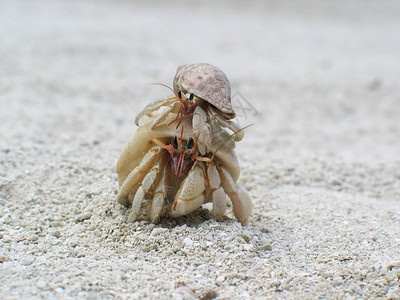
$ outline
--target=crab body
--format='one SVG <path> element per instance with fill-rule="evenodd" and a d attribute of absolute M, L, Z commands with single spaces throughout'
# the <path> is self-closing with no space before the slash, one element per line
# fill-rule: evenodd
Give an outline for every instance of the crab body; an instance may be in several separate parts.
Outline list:
<path fill-rule="evenodd" d="M 218 218 L 226 212 L 226 195 L 231 199 L 235 216 L 242 224 L 247 225 L 252 206 L 250 196 L 237 183 L 240 171 L 238 161 L 234 151 L 235 143 L 243 138 L 243 131 L 231 119 L 236 116 L 231 103 L 230 84 L 225 74 L 218 68 L 209 64 L 192 64 L 179 67 L 174 78 L 173 87 L 174 96 L 156 101 L 146 106 L 137 116 L 135 120 L 138 130 L 133 134 L 118 160 L 117 169 L 120 190 L 118 194 L 118 202 L 127 206 L 133 205 L 129 220 L 133 221 L 142 218 L 147 218 L 156 223 L 163 216 L 177 217 L 188 214 L 209 201 L 213 204 L 213 215 Z M 144 116 L 149 117 L 143 122 L 139 122 Z M 177 137 L 180 137 L 178 145 Z"/>
<path fill-rule="evenodd" d="M 224 145 L 217 151 L 218 146 L 224 142 L 221 136 L 214 134 L 208 156 L 215 153 L 213 160 L 203 161 L 199 160 L 189 161 L 190 157 L 184 159 L 188 164 L 184 174 L 175 175 L 173 167 L 174 163 L 173 156 L 165 149 L 153 142 L 156 139 L 166 144 L 170 143 L 178 135 L 187 144 L 193 135 L 193 130 L 191 118 L 183 118 L 181 131 L 173 126 L 168 126 L 168 118 L 155 129 L 152 125 L 157 116 L 153 116 L 146 121 L 132 136 L 122 153 L 117 164 L 117 171 L 119 178 L 120 190 L 118 196 L 118 202 L 127 206 L 132 205 L 132 212 L 129 218 L 134 220 L 144 217 L 156 222 L 163 216 L 176 217 L 188 214 L 207 202 L 213 202 L 213 215 L 218 218 L 226 212 L 226 194 L 232 201 L 235 216 L 242 224 L 246 224 L 251 211 L 251 200 L 247 193 L 236 184 L 240 171 L 236 155 L 232 147 L 228 144 Z M 169 118 L 174 117 L 173 113 Z"/>

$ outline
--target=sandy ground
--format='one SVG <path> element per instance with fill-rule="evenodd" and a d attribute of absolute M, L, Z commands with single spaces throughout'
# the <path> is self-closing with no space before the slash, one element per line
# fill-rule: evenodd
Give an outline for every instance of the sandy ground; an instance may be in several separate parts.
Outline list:
<path fill-rule="evenodd" d="M 295 2 L 262 1 L 258 2 L 187 2 L 139 4 L 129 1 L 28 1 L 2 0 L 0 7 L 0 299 L 39 298 L 187 298 L 245 299 L 250 298 L 400 298 L 400 59 L 400 5 L 398 1 Z M 179 219 L 170 219 L 156 225 L 147 222 L 125 223 L 130 211 L 116 204 L 117 179 L 114 169 L 118 156 L 134 129 L 134 115 L 149 102 L 170 94 L 164 88 L 148 85 L 153 82 L 171 84 L 177 65 L 194 62 L 210 62 L 227 72 L 234 93 L 239 92 L 244 98 L 236 98 L 240 124 L 254 123 L 237 149 L 242 171 L 240 182 L 250 193 L 254 202 L 254 211 L 248 228 L 241 227 L 229 213 L 224 223 L 214 221 L 206 209 Z"/>

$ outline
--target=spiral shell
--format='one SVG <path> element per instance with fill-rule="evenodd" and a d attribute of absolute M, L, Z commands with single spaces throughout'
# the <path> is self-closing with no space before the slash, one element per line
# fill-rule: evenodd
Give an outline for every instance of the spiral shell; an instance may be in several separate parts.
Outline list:
<path fill-rule="evenodd" d="M 202 99 L 213 105 L 221 111 L 223 116 L 227 119 L 232 119 L 236 115 L 231 102 L 231 90 L 229 81 L 225 73 L 215 66 L 205 63 L 199 63 L 195 64 L 190 64 L 179 66 L 174 79 L 174 91 L 183 90 L 189 93 L 193 93 L 197 97 Z"/>

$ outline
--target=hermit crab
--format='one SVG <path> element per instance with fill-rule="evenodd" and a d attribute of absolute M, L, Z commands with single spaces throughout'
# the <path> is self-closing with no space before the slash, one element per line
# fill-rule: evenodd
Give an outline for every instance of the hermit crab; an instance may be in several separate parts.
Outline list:
<path fill-rule="evenodd" d="M 251 200 L 246 191 L 237 184 L 240 171 L 238 161 L 231 143 L 226 143 L 224 135 L 215 134 L 211 135 L 210 149 L 203 155 L 197 150 L 200 143 L 201 132 L 194 134 L 192 118 L 188 117 L 183 117 L 179 128 L 169 124 L 178 117 L 178 113 L 170 113 L 160 120 L 158 115 L 151 116 L 131 137 L 120 157 L 117 166 L 120 190 L 117 197 L 118 202 L 126 206 L 132 205 L 132 211 L 129 217 L 132 221 L 142 218 L 147 218 L 156 223 L 163 216 L 176 217 L 186 215 L 195 210 L 205 203 L 212 202 L 213 206 L 212 212 L 215 217 L 221 217 L 226 211 L 226 194 L 231 200 L 235 217 L 244 225 L 248 225 L 248 220 L 252 207 Z M 152 125 L 157 121 L 157 127 Z"/>
<path fill-rule="evenodd" d="M 194 136 L 199 134 L 199 151 L 203 155 L 211 149 L 212 135 L 218 133 L 226 135 L 227 133 L 223 128 L 228 129 L 233 132 L 238 132 L 233 137 L 234 141 L 239 141 L 243 138 L 243 134 L 235 122 L 229 121 L 236 116 L 231 103 L 231 91 L 229 81 L 225 73 L 215 66 L 205 63 L 198 63 L 185 65 L 178 67 L 173 83 L 173 88 L 174 96 L 156 101 L 146 106 L 137 116 L 135 120 L 136 125 L 139 126 L 140 119 L 144 116 L 151 116 L 161 108 L 167 108 L 155 118 L 150 126 L 152 130 L 157 127 L 171 113 L 176 115 L 176 118 L 169 123 L 171 125 L 176 122 L 178 128 L 186 116 L 191 116 L 193 132 Z"/>

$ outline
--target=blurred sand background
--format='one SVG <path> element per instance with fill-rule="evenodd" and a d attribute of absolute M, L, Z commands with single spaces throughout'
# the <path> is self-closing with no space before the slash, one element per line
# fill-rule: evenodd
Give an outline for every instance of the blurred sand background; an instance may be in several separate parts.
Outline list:
<path fill-rule="evenodd" d="M 217 295 L 218 299 L 282 298 L 289 299 L 318 298 L 400 298 L 400 55 L 400 3 L 396 1 L 242 1 L 156 1 L 145 3 L 130 1 L 35 1 L 1 0 L 0 8 L 0 299 L 53 298 L 103 298 L 134 299 L 142 298 L 187 299 Z M 230 78 L 233 93 L 240 92 L 248 114 L 238 109 L 240 124 L 254 123 L 237 149 L 242 171 L 240 182 L 252 195 L 254 210 L 249 227 L 242 228 L 229 213 L 225 222 L 215 222 L 204 209 L 184 218 L 163 221 L 156 225 L 147 222 L 125 223 L 129 211 L 115 203 L 117 179 L 114 169 L 120 152 L 134 129 L 134 116 L 149 102 L 168 95 L 168 90 L 148 84 L 155 82 L 171 84 L 178 64 L 206 62 L 219 66 Z"/>

